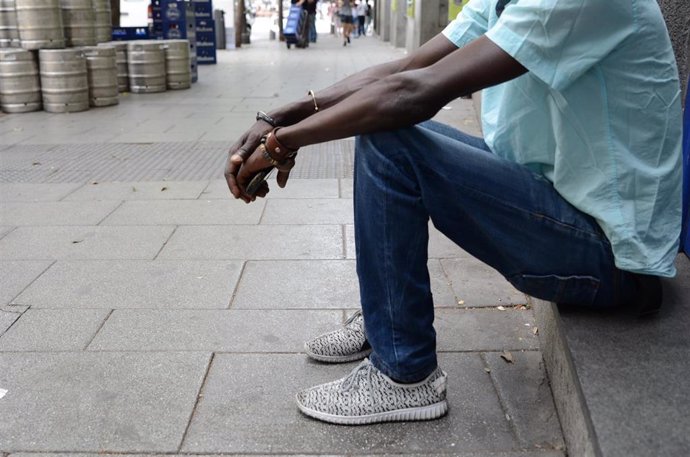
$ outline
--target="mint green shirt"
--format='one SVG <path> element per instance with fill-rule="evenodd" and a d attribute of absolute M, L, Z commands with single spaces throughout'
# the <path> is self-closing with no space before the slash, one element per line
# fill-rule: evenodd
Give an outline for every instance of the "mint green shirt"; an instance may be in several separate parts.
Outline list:
<path fill-rule="evenodd" d="M 483 34 L 527 68 L 529 72 L 511 81 L 485 90 L 482 99 L 482 125 L 486 143 L 495 154 L 526 166 L 550 180 L 560 195 L 579 210 L 595 218 L 611 243 L 617 267 L 628 271 L 669 277 L 675 275 L 674 260 L 678 250 L 681 221 L 681 189 L 682 185 L 680 84 L 670 40 L 656 0 L 512 0 L 498 18 L 495 0 L 470 0 L 458 16 L 442 33 L 460 48 Z"/>

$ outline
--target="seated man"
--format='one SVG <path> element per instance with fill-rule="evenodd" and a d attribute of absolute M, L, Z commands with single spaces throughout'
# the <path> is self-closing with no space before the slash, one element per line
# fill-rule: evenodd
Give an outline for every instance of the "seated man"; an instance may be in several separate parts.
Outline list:
<path fill-rule="evenodd" d="M 518 290 L 549 301 L 601 308 L 624 306 L 644 311 L 657 309 L 661 300 L 660 277 L 673 277 L 681 222 L 681 113 L 678 74 L 667 32 L 656 0 L 601 0 L 471 0 L 445 31 L 405 58 L 364 70 L 326 89 L 267 114 L 259 113 L 256 122 L 231 149 L 225 176 L 233 196 L 249 202 L 269 191 L 264 182 L 253 196 L 245 190 L 258 171 L 277 166 L 279 186 L 285 186 L 298 147 L 357 135 L 354 192 L 356 250 L 362 309 L 341 329 L 307 343 L 307 353 L 320 360 L 339 362 L 368 357 L 346 378 L 298 393 L 297 405 L 305 414 L 331 423 L 360 424 L 385 421 L 433 419 L 446 414 L 446 375 L 437 364 L 433 304 L 427 267 L 428 221 L 465 250 L 503 274 Z M 476 138 L 428 120 L 449 101 L 484 88 L 482 120 L 484 139 Z"/>

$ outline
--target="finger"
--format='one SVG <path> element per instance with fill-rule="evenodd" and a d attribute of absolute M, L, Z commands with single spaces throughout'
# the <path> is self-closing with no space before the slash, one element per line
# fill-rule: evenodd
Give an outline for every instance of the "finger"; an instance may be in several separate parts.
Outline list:
<path fill-rule="evenodd" d="M 290 172 L 291 171 L 279 171 L 276 178 L 277 183 L 280 188 L 285 188 L 286 185 L 289 178 Z"/>
<path fill-rule="evenodd" d="M 254 149 L 250 148 L 247 144 L 244 144 L 244 145 L 237 149 L 234 154 L 231 155 L 232 158 L 236 156 L 240 159 L 234 159 L 236 160 L 240 160 L 240 163 L 244 162 L 251 154 Z"/>
<path fill-rule="evenodd" d="M 293 167 L 294 167 L 295 163 L 294 159 L 293 159 L 282 165 L 277 169 L 279 170 L 276 177 L 277 183 L 280 188 L 284 188 L 286 185 L 289 178 L 290 172 Z"/>
<path fill-rule="evenodd" d="M 232 194 L 235 198 L 239 198 L 241 194 L 241 190 L 237 182 L 236 176 L 242 164 L 242 160 L 240 156 L 234 153 L 228 160 L 225 172 L 226 181 L 230 190 Z"/>

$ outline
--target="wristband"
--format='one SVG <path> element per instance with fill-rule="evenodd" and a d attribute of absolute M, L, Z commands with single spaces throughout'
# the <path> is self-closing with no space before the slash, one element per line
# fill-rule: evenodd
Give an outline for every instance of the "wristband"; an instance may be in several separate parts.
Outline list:
<path fill-rule="evenodd" d="M 262 120 L 267 123 L 274 128 L 277 127 L 277 123 L 274 118 L 262 111 L 258 111 L 256 115 L 256 121 Z"/>
<path fill-rule="evenodd" d="M 297 153 L 297 149 L 289 149 L 278 141 L 276 134 L 281 127 L 276 127 L 272 131 L 262 138 L 262 142 L 268 154 L 274 161 L 282 163 L 286 160 L 294 157 Z"/>
<path fill-rule="evenodd" d="M 270 163 L 273 167 L 277 167 L 281 166 L 286 162 L 284 161 L 278 161 L 273 158 L 268 152 L 268 151 L 263 143 L 260 146 L 262 150 L 262 155 L 265 160 Z"/>

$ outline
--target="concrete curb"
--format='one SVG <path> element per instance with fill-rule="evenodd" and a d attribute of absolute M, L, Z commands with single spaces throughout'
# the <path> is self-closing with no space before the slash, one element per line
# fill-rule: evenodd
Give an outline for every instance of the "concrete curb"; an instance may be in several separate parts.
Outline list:
<path fill-rule="evenodd" d="M 602 454 L 574 363 L 564 335 L 558 309 L 556 304 L 537 299 L 531 298 L 536 322 L 539 330 L 539 339 L 545 364 L 550 381 L 554 399 L 568 451 L 569 457 L 602 457 Z"/>

